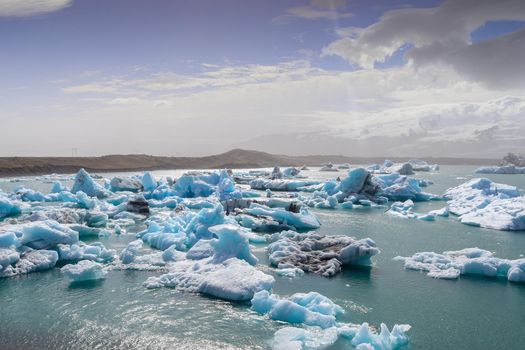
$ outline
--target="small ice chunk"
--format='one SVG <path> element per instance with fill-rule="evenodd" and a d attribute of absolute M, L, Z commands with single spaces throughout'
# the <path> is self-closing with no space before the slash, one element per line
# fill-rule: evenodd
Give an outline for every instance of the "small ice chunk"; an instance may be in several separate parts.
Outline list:
<path fill-rule="evenodd" d="M 316 292 L 305 293 L 297 293 L 293 295 L 288 299 L 282 299 L 274 294 L 270 294 L 266 289 L 255 294 L 251 301 L 253 310 L 264 315 L 268 315 L 269 318 L 294 324 L 303 324 L 309 326 L 317 326 L 325 329 L 336 325 L 336 316 L 345 313 L 343 309 L 328 298 Z"/>
<path fill-rule="evenodd" d="M 120 258 L 123 264 L 130 264 L 134 261 L 136 256 L 142 247 L 143 245 L 143 241 L 139 239 L 138 239 L 129 243 L 125 249 L 121 252 Z"/>
<path fill-rule="evenodd" d="M 103 268 L 101 264 L 88 260 L 82 260 L 75 264 L 68 264 L 61 268 L 61 272 L 70 279 L 75 282 L 104 279 L 107 273 Z"/>

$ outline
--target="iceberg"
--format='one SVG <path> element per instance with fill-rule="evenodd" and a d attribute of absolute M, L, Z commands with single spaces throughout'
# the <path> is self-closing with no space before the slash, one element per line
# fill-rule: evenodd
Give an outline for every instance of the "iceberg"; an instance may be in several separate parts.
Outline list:
<path fill-rule="evenodd" d="M 411 325 L 394 325 L 391 332 L 383 322 L 379 328 L 381 329 L 379 334 L 378 334 L 372 330 L 366 322 L 358 327 L 356 331 L 350 327 L 348 332 L 342 332 L 342 335 L 352 338 L 352 345 L 356 347 L 356 349 L 363 350 L 371 349 L 376 350 L 395 350 L 400 349 L 408 345 L 409 341 L 405 333 L 411 329 Z"/>
<path fill-rule="evenodd" d="M 285 327 L 279 330 L 274 334 L 273 343 L 273 349 L 281 349 L 285 350 L 294 349 L 323 349 L 332 345 L 337 341 L 339 336 L 350 339 L 353 346 L 357 350 L 396 350 L 404 348 L 408 345 L 409 340 L 406 334 L 411 328 L 410 325 L 394 325 L 391 332 L 383 322 L 381 325 L 379 334 L 366 322 L 360 325 L 348 325 L 342 324 L 332 327 L 324 329 L 317 327 L 308 327 L 304 328 L 290 327 Z"/>
<path fill-rule="evenodd" d="M 371 257 L 380 252 L 374 241 L 369 238 L 358 240 L 348 236 L 326 236 L 311 232 L 309 233 L 298 233 L 291 231 L 286 231 L 268 236 L 268 241 L 271 242 L 267 247 L 270 263 L 280 269 L 298 268 L 304 271 L 321 275 L 327 277 L 331 277 L 340 272 L 343 265 L 352 265 L 371 266 Z"/>
<path fill-rule="evenodd" d="M 480 275 L 488 277 L 498 277 L 505 278 L 513 282 L 525 282 L 525 259 L 510 260 L 497 258 L 489 251 L 477 248 L 467 248 L 459 251 L 448 251 L 441 254 L 430 252 L 423 252 L 417 253 L 410 257 L 397 257 L 393 260 L 403 261 L 406 269 L 425 271 L 429 277 L 444 279 L 456 279 L 461 275 Z"/>
<path fill-rule="evenodd" d="M 114 260 L 116 256 L 116 251 L 113 249 L 107 249 L 101 242 L 96 242 L 91 244 L 87 244 L 83 242 L 79 242 L 78 244 L 74 244 L 68 245 L 64 244 L 60 244 L 56 247 L 58 252 L 60 261 L 91 260 L 99 262 L 110 262 Z"/>
<path fill-rule="evenodd" d="M 214 250 L 213 261 L 218 262 L 233 258 L 237 258 L 245 261 L 252 265 L 257 265 L 258 259 L 250 252 L 249 241 L 247 235 L 247 231 L 239 226 L 228 224 L 223 224 L 210 227 L 209 231 L 216 235 L 219 239 L 211 239 L 210 244 Z"/>
<path fill-rule="evenodd" d="M 103 268 L 101 264 L 88 260 L 82 260 L 75 264 L 68 264 L 61 268 L 61 272 L 73 282 L 87 281 L 104 279 L 107 273 L 107 271 Z"/>
<path fill-rule="evenodd" d="M 319 169 L 319 171 L 328 172 L 337 172 L 338 170 L 332 163 L 328 163 L 324 165 Z"/>
<path fill-rule="evenodd" d="M 388 214 L 399 217 L 409 219 L 416 219 L 424 221 L 435 221 L 436 217 L 438 214 L 434 212 L 430 212 L 425 214 L 421 214 L 413 212 L 414 203 L 412 200 L 408 200 L 404 202 L 397 201 L 393 203 L 387 213 Z"/>
<path fill-rule="evenodd" d="M 209 244 L 214 250 L 213 255 L 207 258 L 196 260 L 183 260 L 172 263 L 169 267 L 169 272 L 158 277 L 150 277 L 144 284 L 148 288 L 170 287 L 210 295 L 218 298 L 235 301 L 250 300 L 256 292 L 263 290 L 271 290 L 275 278 L 258 270 L 253 265 L 257 264 L 257 259 L 250 251 L 248 239 L 243 233 L 243 229 L 237 226 L 229 225 L 218 225 L 209 228 L 218 238 L 210 239 Z"/>
<path fill-rule="evenodd" d="M 303 188 L 310 186 L 317 185 L 321 183 L 320 181 L 312 180 L 290 180 L 270 179 L 259 178 L 252 180 L 249 184 L 252 189 L 259 190 L 284 191 L 292 192 L 293 191 L 299 191 Z"/>
<path fill-rule="evenodd" d="M 3 217 L 13 216 L 17 215 L 21 213 L 21 206 L 17 204 L 8 198 L 1 192 L 0 193 L 0 219 L 5 218 Z"/>
<path fill-rule="evenodd" d="M 119 177 L 113 177 L 110 182 L 110 187 L 111 191 L 115 192 L 126 191 L 135 193 L 141 191 L 143 187 L 142 183 L 138 179 L 134 178 L 124 177 L 125 178 Z"/>
<path fill-rule="evenodd" d="M 213 186 L 200 179 L 200 177 L 191 175 L 182 175 L 176 182 L 174 188 L 176 195 L 183 198 L 207 197 L 213 194 L 215 190 Z"/>
<path fill-rule="evenodd" d="M 255 216 L 262 216 L 269 217 L 282 224 L 293 226 L 297 230 L 310 230 L 319 228 L 321 224 L 317 217 L 313 214 L 305 207 L 301 207 L 298 213 L 291 212 L 281 208 L 273 208 L 255 203 L 251 203 L 250 207 L 242 210 L 243 213 Z"/>
<path fill-rule="evenodd" d="M 391 200 L 398 201 L 405 201 L 407 200 L 420 201 L 437 200 L 442 198 L 422 191 L 419 180 L 400 175 L 394 172 L 393 174 L 374 176 L 374 183 L 379 187 L 378 194 L 386 197 Z"/>
<path fill-rule="evenodd" d="M 293 294 L 289 299 L 282 299 L 278 296 L 274 294 L 270 294 L 267 290 L 263 290 L 254 294 L 253 298 L 251 299 L 252 309 L 258 313 L 263 315 L 267 315 L 271 319 L 296 324 L 302 324 L 308 326 L 316 326 L 324 329 L 336 326 L 336 316 L 344 313 L 344 309 L 334 303 L 328 298 L 316 292 L 302 293 Z"/>
<path fill-rule="evenodd" d="M 488 179 L 482 178 L 475 178 L 461 185 L 447 190 L 444 196 L 449 200 L 448 203 L 450 212 L 459 216 L 460 222 L 471 225 L 500 230 L 525 230 L 525 197 L 521 195 L 517 187 L 503 184 L 495 183 Z"/>
<path fill-rule="evenodd" d="M 154 176 L 151 172 L 145 172 L 142 177 L 141 181 L 144 191 L 148 191 L 149 192 L 154 190 L 157 188 L 158 184 Z"/>
<path fill-rule="evenodd" d="M 51 250 L 30 250 L 20 254 L 20 258 L 12 265 L 3 266 L 3 269 L 0 269 L 0 277 L 9 277 L 21 274 L 26 274 L 53 268 L 58 260 L 58 252 Z M 15 258 L 12 255 L 11 259 Z"/>
<path fill-rule="evenodd" d="M 135 258 L 142 247 L 143 245 L 143 241 L 138 239 L 129 243 L 125 249 L 121 252 L 120 257 L 121 260 L 123 264 L 130 264 L 134 262 Z"/>
<path fill-rule="evenodd" d="M 20 247 L 21 244 L 17 236 L 14 232 L 3 232 L 5 233 L 0 233 L 0 248 L 16 248 Z"/>
<path fill-rule="evenodd" d="M 214 247 L 210 244 L 211 240 L 208 240 L 202 239 L 198 241 L 197 240 L 196 244 L 187 251 L 186 256 L 187 259 L 195 260 L 199 260 L 213 256 L 215 252 Z"/>
<path fill-rule="evenodd" d="M 51 193 L 59 193 L 65 191 L 65 192 L 69 192 L 69 190 L 59 181 L 55 181 L 51 189 Z"/>
<path fill-rule="evenodd" d="M 36 249 L 47 249 L 55 247 L 59 244 L 71 244 L 79 242 L 79 234 L 70 228 L 55 221 L 51 220 L 47 220 L 3 227 L 2 229 L 9 231 L 15 232 L 19 238 L 21 244 Z"/>
<path fill-rule="evenodd" d="M 460 216 L 460 222 L 464 224 L 499 230 L 512 231 L 525 231 L 525 196 L 510 198 L 502 199 L 496 199 L 486 206 L 464 214 Z"/>
<path fill-rule="evenodd" d="M 525 167 L 519 167 L 512 165 L 506 165 L 504 166 L 480 167 L 475 172 L 475 173 L 484 174 L 525 174 Z"/>
<path fill-rule="evenodd" d="M 103 186 L 95 182 L 88 172 L 83 168 L 78 171 L 75 177 L 74 183 L 71 189 L 71 193 L 76 193 L 80 191 L 84 192 L 87 195 L 91 197 L 105 197 L 109 194 Z"/>
<path fill-rule="evenodd" d="M 411 165 L 412 169 L 415 171 L 427 172 L 432 171 L 438 171 L 439 169 L 439 165 L 435 164 L 429 164 L 425 161 L 416 159 L 412 159 L 407 162 L 407 163 Z"/>
<path fill-rule="evenodd" d="M 0 248 L 0 271 L 2 271 L 8 267 L 9 266 L 14 264 L 20 260 L 20 255 L 17 251 L 12 249 Z"/>
<path fill-rule="evenodd" d="M 282 350 L 323 349 L 335 343 L 338 338 L 337 328 L 335 327 L 324 329 L 317 327 L 302 328 L 292 327 L 284 327 L 275 332 L 272 344 L 272 348 L 275 350 Z"/>
<path fill-rule="evenodd" d="M 495 183 L 488 179 L 484 178 L 474 178 L 474 179 L 455 187 L 448 189 L 443 196 L 448 200 L 449 208 L 451 213 L 459 216 L 480 208 L 484 208 L 486 206 L 492 201 L 496 199 L 501 199 L 519 197 L 520 193 L 517 187 L 503 184 Z"/>

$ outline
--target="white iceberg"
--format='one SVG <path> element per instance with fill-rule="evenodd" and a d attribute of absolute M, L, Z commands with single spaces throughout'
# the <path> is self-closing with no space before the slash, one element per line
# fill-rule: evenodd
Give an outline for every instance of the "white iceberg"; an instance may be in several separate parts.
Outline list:
<path fill-rule="evenodd" d="M 0 277 L 9 277 L 21 274 L 26 274 L 53 268 L 58 260 L 58 254 L 56 251 L 48 250 L 28 250 L 28 251 L 21 253 L 19 259 L 11 265 L 6 266 L 2 265 L 3 269 L 0 269 Z M 15 258 L 12 255 L 11 259 Z"/>
<path fill-rule="evenodd" d="M 214 248 L 214 256 L 198 260 L 184 260 L 175 262 L 169 265 L 169 272 L 158 277 L 151 277 L 144 283 L 147 288 L 170 287 L 210 295 L 218 298 L 235 301 L 250 300 L 256 292 L 263 290 L 271 290 L 275 278 L 258 270 L 254 266 L 257 262 L 257 258 L 250 252 L 248 239 L 243 233 L 242 228 L 231 225 L 220 225 L 209 228 L 218 236 L 218 239 L 213 239 L 208 243 Z"/>
<path fill-rule="evenodd" d="M 300 328 L 294 327 L 284 327 L 275 332 L 272 344 L 272 348 L 275 350 L 303 350 L 323 349 L 335 343 L 338 338 L 337 328 L 335 327 L 324 329 L 317 327 Z"/>
<path fill-rule="evenodd" d="M 525 174 L 525 167 L 519 167 L 512 165 L 507 165 L 503 166 L 499 166 L 483 167 L 478 168 L 475 172 L 481 174 Z"/>
<path fill-rule="evenodd" d="M 495 183 L 488 179 L 482 178 L 475 178 L 461 185 L 447 190 L 444 196 L 449 199 L 448 203 L 451 213 L 459 216 L 459 220 L 465 224 L 500 230 L 525 230 L 525 197 L 520 195 L 520 192 L 517 187 L 503 184 Z"/>
<path fill-rule="evenodd" d="M 497 258 L 489 251 L 477 248 L 468 248 L 458 251 L 448 251 L 441 254 L 430 252 L 423 252 L 417 253 L 410 257 L 397 257 L 393 259 L 403 261 L 406 269 L 425 271 L 431 277 L 445 279 L 455 279 L 462 275 L 466 275 L 470 274 L 491 277 L 498 277 L 505 278 L 513 282 L 525 282 L 525 259 L 519 259 L 513 260 Z"/>

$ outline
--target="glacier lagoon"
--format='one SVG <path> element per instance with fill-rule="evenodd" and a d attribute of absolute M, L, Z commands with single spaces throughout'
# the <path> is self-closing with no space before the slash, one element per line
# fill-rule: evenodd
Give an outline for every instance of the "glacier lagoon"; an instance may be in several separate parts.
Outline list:
<path fill-rule="evenodd" d="M 275 277 L 273 293 L 284 297 L 300 292 L 318 291 L 343 308 L 347 312 L 337 317 L 339 322 L 360 323 L 366 322 L 377 327 L 384 321 L 390 328 L 395 324 L 409 324 L 413 327 L 408 333 L 411 349 L 493 349 L 498 348 L 517 349 L 525 342 L 524 325 L 525 286 L 502 279 L 467 275 L 455 280 L 432 279 L 420 272 L 405 270 L 402 263 L 392 260 L 397 256 L 411 256 L 417 252 L 427 251 L 440 252 L 476 247 L 495 252 L 499 258 L 520 259 L 525 253 L 525 234 L 521 231 L 500 231 L 463 225 L 453 216 L 446 218 L 438 217 L 432 222 L 405 219 L 385 214 L 387 208 L 358 208 L 351 210 L 309 209 L 322 222 L 317 232 L 329 235 L 347 235 L 359 239 L 371 237 L 382 251 L 373 257 L 371 267 L 343 267 L 342 272 L 330 278 L 307 273 L 292 279 L 280 276 L 270 267 L 264 244 L 253 243 L 252 251 L 259 260 L 257 268 Z M 249 302 L 231 302 L 168 288 L 148 289 L 142 285 L 147 278 L 163 274 L 157 271 L 110 270 L 104 280 L 88 281 L 71 284 L 68 278 L 56 269 L 0 279 L 0 337 L 5 348 L 86 348 L 157 349 L 170 348 L 271 348 L 275 331 L 291 325 L 269 319 L 251 310 Z M 475 167 L 442 166 L 439 172 L 420 172 L 412 177 L 432 180 L 434 184 L 423 189 L 431 193 L 440 194 L 475 177 Z M 89 243 L 98 241 L 120 253 L 145 226 L 128 227 L 126 234 L 81 240 Z M 18 182 L 1 178 L 0 187 L 6 193 L 21 185 L 47 194 L 52 186 L 47 177 L 18 179 Z M 491 180 L 525 189 L 525 175 L 486 174 Z M 301 171 L 310 179 L 320 181 L 346 175 L 344 170 L 335 173 L 312 170 Z M 445 206 L 443 201 L 415 202 L 414 212 L 423 213 Z M 330 349 L 351 349 L 350 340 L 339 337 Z M 153 173 L 157 179 L 167 175 L 177 179 L 184 171 L 159 171 Z M 106 178 L 130 176 L 129 174 L 100 174 Z M 69 187 L 73 183 L 68 180 L 62 182 Z"/>

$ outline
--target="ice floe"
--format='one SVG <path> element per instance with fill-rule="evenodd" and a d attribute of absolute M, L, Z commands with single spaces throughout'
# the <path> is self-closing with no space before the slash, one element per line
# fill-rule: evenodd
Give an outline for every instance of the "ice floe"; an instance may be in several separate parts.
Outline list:
<path fill-rule="evenodd" d="M 498 166 L 482 167 L 478 168 L 475 172 L 481 174 L 525 174 L 525 167 L 519 167 L 512 165 L 508 165 L 504 166 Z"/>
<path fill-rule="evenodd" d="M 96 262 L 89 260 L 82 260 L 75 264 L 68 264 L 61 268 L 61 272 L 73 282 L 76 282 L 105 279 L 107 272 L 102 265 Z"/>
<path fill-rule="evenodd" d="M 503 184 L 495 183 L 488 179 L 484 178 L 475 178 L 461 185 L 447 190 L 444 196 L 449 199 L 448 204 L 451 213 L 459 216 L 459 220 L 463 223 L 471 225 L 500 230 L 525 230 L 525 197 L 521 196 L 520 192 L 517 187 Z"/>
<path fill-rule="evenodd" d="M 296 293 L 285 300 L 274 294 L 270 294 L 267 290 L 263 290 L 254 294 L 253 298 L 251 299 L 252 309 L 260 314 L 267 315 L 271 319 L 296 324 L 303 324 L 309 326 L 317 326 L 323 328 L 335 327 L 336 323 L 336 316 L 344 313 L 343 308 L 333 302 L 328 298 L 316 292 L 304 293 Z"/>
<path fill-rule="evenodd" d="M 456 279 L 461 275 L 480 275 L 488 277 L 498 277 L 505 278 L 513 282 L 525 282 L 525 258 L 513 260 L 497 258 L 489 251 L 477 248 L 468 248 L 458 251 L 447 251 L 441 254 L 430 252 L 423 252 L 417 253 L 410 257 L 397 257 L 393 259 L 403 261 L 406 269 L 425 271 L 429 277 L 447 279 Z"/>

